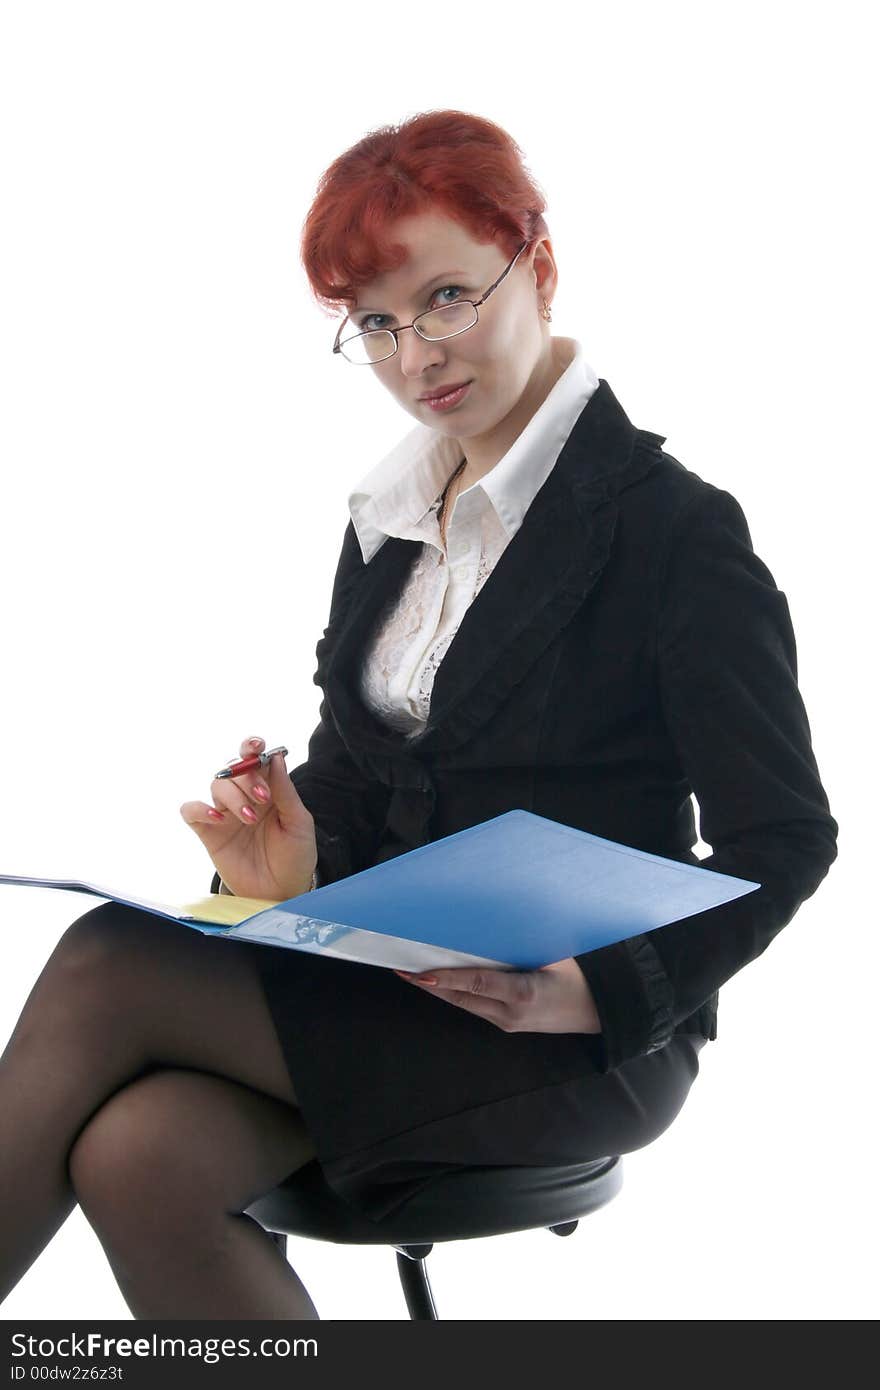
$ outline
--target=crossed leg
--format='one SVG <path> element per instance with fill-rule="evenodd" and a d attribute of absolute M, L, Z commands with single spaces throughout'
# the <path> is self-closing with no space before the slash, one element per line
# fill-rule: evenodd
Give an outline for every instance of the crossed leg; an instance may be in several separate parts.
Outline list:
<path fill-rule="evenodd" d="M 72 1147 L 68 1168 L 81 1208 L 99 1237 L 129 1309 L 136 1318 L 291 1319 L 318 1316 L 301 1281 L 263 1228 L 243 1211 L 250 1202 L 282 1181 L 297 1165 L 297 1155 L 311 1156 L 310 1143 L 298 1110 L 248 1087 L 197 1071 L 160 1069 L 124 1087 L 99 1109 Z"/>
<path fill-rule="evenodd" d="M 107 903 L 81 916 L 66 930 L 33 987 L 0 1061 L 0 1301 L 7 1296 L 79 1201 L 102 1242 L 134 1317 L 316 1318 L 311 1300 L 269 1236 L 241 1209 L 314 1156 L 249 947 L 211 937 L 120 904 Z"/>

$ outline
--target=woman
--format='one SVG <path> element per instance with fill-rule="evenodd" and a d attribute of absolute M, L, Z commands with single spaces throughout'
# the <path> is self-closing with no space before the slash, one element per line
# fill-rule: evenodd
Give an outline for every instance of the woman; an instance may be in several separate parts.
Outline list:
<path fill-rule="evenodd" d="M 557 271 L 540 198 L 510 137 L 491 122 L 459 112 L 435 112 L 369 135 L 327 170 L 303 230 L 303 260 L 318 302 L 347 311 L 333 345 L 345 374 L 365 365 L 418 423 L 354 488 L 315 679 L 325 694 L 306 762 L 289 774 L 277 755 L 265 775 L 213 780 L 210 798 L 180 807 L 217 868 L 212 889 L 280 900 L 519 806 L 639 848 L 696 863 L 691 792 L 697 795 L 710 868 L 759 881 L 760 890 L 715 910 L 536 972 L 441 970 L 419 977 L 264 947 L 226 944 L 112 903 L 73 922 L 36 982 L 2 1060 L 0 1106 L 15 1144 L 2 1150 L 0 1293 L 12 1288 L 78 1200 L 104 1247 L 134 1317 L 296 1318 L 318 1316 L 300 1280 L 244 1208 L 314 1156 L 338 1193 L 374 1218 L 393 1209 L 435 1174 L 465 1164 L 573 1162 L 644 1147 L 673 1122 L 697 1074 L 699 1049 L 715 1035 L 718 987 L 762 951 L 823 878 L 836 853 L 836 829 L 811 751 L 786 600 L 753 550 L 740 505 L 662 451 L 664 437 L 634 428 L 575 340 L 550 335 Z"/>

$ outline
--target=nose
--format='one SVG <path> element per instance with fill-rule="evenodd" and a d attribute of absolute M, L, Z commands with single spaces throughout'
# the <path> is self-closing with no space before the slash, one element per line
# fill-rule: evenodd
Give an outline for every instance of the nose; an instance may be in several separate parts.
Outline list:
<path fill-rule="evenodd" d="M 439 341 L 432 342 L 421 337 L 415 330 L 412 329 L 400 335 L 398 349 L 399 367 L 404 376 L 417 378 L 423 374 L 428 367 L 442 363 L 444 359 L 443 343 Z"/>

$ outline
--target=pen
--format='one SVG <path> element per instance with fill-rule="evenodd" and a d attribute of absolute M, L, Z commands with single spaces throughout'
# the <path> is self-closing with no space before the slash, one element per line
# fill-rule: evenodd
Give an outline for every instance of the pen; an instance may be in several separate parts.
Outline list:
<path fill-rule="evenodd" d="M 261 767 L 266 767 L 273 754 L 287 755 L 288 751 L 286 747 L 280 746 L 259 754 L 255 754 L 242 759 L 231 759 L 229 765 L 215 774 L 216 778 L 220 779 L 238 776 Z"/>

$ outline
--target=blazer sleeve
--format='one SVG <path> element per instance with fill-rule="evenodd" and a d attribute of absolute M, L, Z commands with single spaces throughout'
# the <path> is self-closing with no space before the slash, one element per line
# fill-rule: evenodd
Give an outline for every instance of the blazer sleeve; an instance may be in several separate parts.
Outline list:
<path fill-rule="evenodd" d="M 288 774 L 314 820 L 317 853 L 318 886 L 341 879 L 370 866 L 380 842 L 392 788 L 363 774 L 349 752 L 335 724 L 325 695 L 319 707 L 319 722 L 309 739 L 306 759 Z M 351 579 L 358 564 L 363 565 L 352 522 L 348 523 L 333 585 L 329 621 L 316 648 L 317 668 L 312 679 L 322 688 L 328 660 L 345 612 Z M 215 872 L 210 892 L 221 892 L 221 877 Z"/>
<path fill-rule="evenodd" d="M 290 772 L 290 777 L 303 801 L 314 817 L 318 857 L 317 868 L 321 885 L 333 882 L 369 867 L 373 862 L 384 827 L 391 789 L 382 783 L 365 777 L 356 765 L 337 730 L 325 698 L 320 705 L 320 722 L 309 739 L 307 760 Z"/>
<path fill-rule="evenodd" d="M 761 954 L 821 882 L 837 855 L 837 832 L 812 749 L 809 722 L 797 683 L 796 644 L 786 598 L 753 550 L 747 522 L 739 503 L 728 493 L 710 485 L 688 504 L 674 526 L 659 589 L 656 632 L 659 692 L 666 725 L 684 777 L 697 798 L 701 839 L 713 849 L 700 867 L 760 882 L 760 888 L 735 901 L 576 958 L 595 996 L 602 1032 L 603 1072 L 664 1045 L 675 1030 L 741 968 Z"/>

